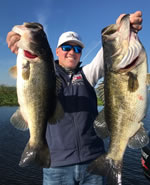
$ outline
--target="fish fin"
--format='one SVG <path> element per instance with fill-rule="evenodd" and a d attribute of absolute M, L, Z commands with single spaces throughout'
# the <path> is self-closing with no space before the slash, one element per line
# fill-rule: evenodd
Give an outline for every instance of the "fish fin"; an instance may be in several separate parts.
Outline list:
<path fill-rule="evenodd" d="M 141 148 L 145 146 L 149 143 L 149 138 L 147 133 L 143 126 L 143 123 L 141 123 L 141 127 L 140 128 L 136 133 L 136 134 L 129 139 L 128 146 L 129 147 L 133 149 L 136 149 Z"/>
<path fill-rule="evenodd" d="M 137 80 L 137 75 L 132 73 L 133 72 L 128 72 L 129 79 L 128 82 L 128 89 L 130 92 L 134 92 L 138 89 L 139 85 L 138 78 Z"/>
<path fill-rule="evenodd" d="M 14 78 L 17 78 L 17 66 L 16 65 L 12 67 L 9 69 L 9 71 L 10 75 Z"/>
<path fill-rule="evenodd" d="M 48 122 L 51 124 L 54 124 L 58 121 L 63 118 L 64 114 L 64 111 L 62 106 L 60 102 L 57 100 L 55 111 L 53 115 L 49 120 Z"/>
<path fill-rule="evenodd" d="M 57 97 L 59 93 L 62 86 L 62 81 L 60 77 L 58 76 L 56 76 L 56 95 Z"/>
<path fill-rule="evenodd" d="M 25 131 L 28 129 L 28 125 L 26 121 L 24 119 L 20 111 L 20 109 L 16 109 L 18 110 L 11 116 L 10 121 L 12 125 L 16 128 L 20 130 Z"/>
<path fill-rule="evenodd" d="M 41 167 L 45 168 L 49 168 L 50 166 L 50 162 L 51 162 L 50 158 L 50 154 L 47 143 L 46 143 L 42 145 L 39 144 L 39 146 L 35 148 L 34 146 L 30 146 L 30 142 L 29 144 L 28 142 L 25 148 L 23 153 L 22 154 L 21 159 L 19 163 L 20 168 L 21 167 L 25 167 L 31 164 L 36 164 L 40 166 Z"/>
<path fill-rule="evenodd" d="M 109 132 L 108 127 L 105 121 L 104 114 L 104 109 L 102 109 L 99 113 L 94 122 L 94 128 L 97 135 L 99 137 L 103 139 L 109 136 Z"/>
<path fill-rule="evenodd" d="M 107 177 L 108 184 L 111 185 L 122 185 L 122 173 L 121 175 L 122 167 L 122 162 L 120 161 L 115 161 L 110 158 L 109 159 L 106 155 L 102 155 L 99 157 L 90 164 L 87 170 L 88 170 L 88 172 L 93 174 L 105 176 Z"/>
<path fill-rule="evenodd" d="M 22 77 L 24 80 L 28 80 L 30 75 L 30 63 L 28 61 L 23 65 L 22 66 Z"/>
<path fill-rule="evenodd" d="M 148 73 L 147 76 L 146 82 L 147 86 L 150 86 L 150 73 Z"/>
<path fill-rule="evenodd" d="M 96 89 L 96 93 L 98 98 L 100 98 L 100 101 L 101 99 L 103 106 L 105 103 L 104 97 L 105 99 L 104 94 L 104 82 L 100 82 L 102 83 L 99 83 L 97 88 Z"/>

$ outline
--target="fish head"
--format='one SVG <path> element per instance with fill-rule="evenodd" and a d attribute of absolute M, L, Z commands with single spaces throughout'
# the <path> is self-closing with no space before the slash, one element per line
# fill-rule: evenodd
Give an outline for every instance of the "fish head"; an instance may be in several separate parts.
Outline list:
<path fill-rule="evenodd" d="M 32 59 L 38 57 L 43 57 L 48 55 L 46 54 L 50 54 L 52 57 L 52 53 L 50 48 L 49 45 L 46 34 L 45 33 L 42 25 L 38 23 L 32 22 L 26 22 L 22 25 L 17 25 L 13 27 L 12 31 L 13 31 L 21 36 L 21 37 L 18 43 L 18 47 L 25 51 L 25 55 L 27 55 L 27 57 Z"/>
<path fill-rule="evenodd" d="M 102 42 L 104 53 L 104 68 L 108 71 L 113 71 L 117 72 L 122 70 L 125 68 L 135 60 L 138 56 L 141 50 L 142 46 L 137 37 L 137 35 L 132 29 L 130 25 L 130 19 L 128 14 L 121 19 L 121 20 L 119 24 L 112 24 L 102 30 Z"/>

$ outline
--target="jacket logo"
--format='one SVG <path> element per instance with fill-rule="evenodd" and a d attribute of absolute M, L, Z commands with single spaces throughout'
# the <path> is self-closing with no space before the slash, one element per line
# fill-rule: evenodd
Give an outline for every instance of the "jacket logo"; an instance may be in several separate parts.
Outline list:
<path fill-rule="evenodd" d="M 73 84 L 77 83 L 80 84 L 82 83 L 83 85 L 83 78 L 81 74 L 77 74 L 73 76 L 72 81 Z"/>

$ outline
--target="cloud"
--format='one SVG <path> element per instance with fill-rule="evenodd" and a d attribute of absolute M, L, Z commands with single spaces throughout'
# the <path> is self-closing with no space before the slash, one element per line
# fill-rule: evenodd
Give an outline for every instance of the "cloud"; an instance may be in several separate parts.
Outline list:
<path fill-rule="evenodd" d="M 38 7 L 35 13 L 36 18 L 38 23 L 42 24 L 44 28 L 45 33 L 46 31 L 47 37 L 48 35 L 48 23 L 50 19 L 51 14 L 52 14 L 53 8 L 53 4 L 55 1 L 53 0 L 48 1 L 50 0 L 48 0 L 44 0 L 46 1 L 43 1 L 40 7 Z"/>
<path fill-rule="evenodd" d="M 41 14 L 40 12 L 37 16 L 37 22 L 43 25 L 45 33 L 48 35 L 48 30 L 47 17 L 48 16 L 44 15 L 45 14 L 41 12 Z"/>

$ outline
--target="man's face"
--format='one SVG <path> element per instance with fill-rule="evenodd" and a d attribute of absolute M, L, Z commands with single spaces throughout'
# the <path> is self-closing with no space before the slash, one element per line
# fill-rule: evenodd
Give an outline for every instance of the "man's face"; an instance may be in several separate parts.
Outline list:
<path fill-rule="evenodd" d="M 56 55 L 58 56 L 59 64 L 60 65 L 65 68 L 70 69 L 75 69 L 79 62 L 80 61 L 81 53 L 76 53 L 73 48 L 69 51 L 63 51 L 61 47 L 57 48 L 56 49 Z M 67 45 L 76 46 L 76 44 L 72 42 L 68 42 L 66 43 Z"/>

